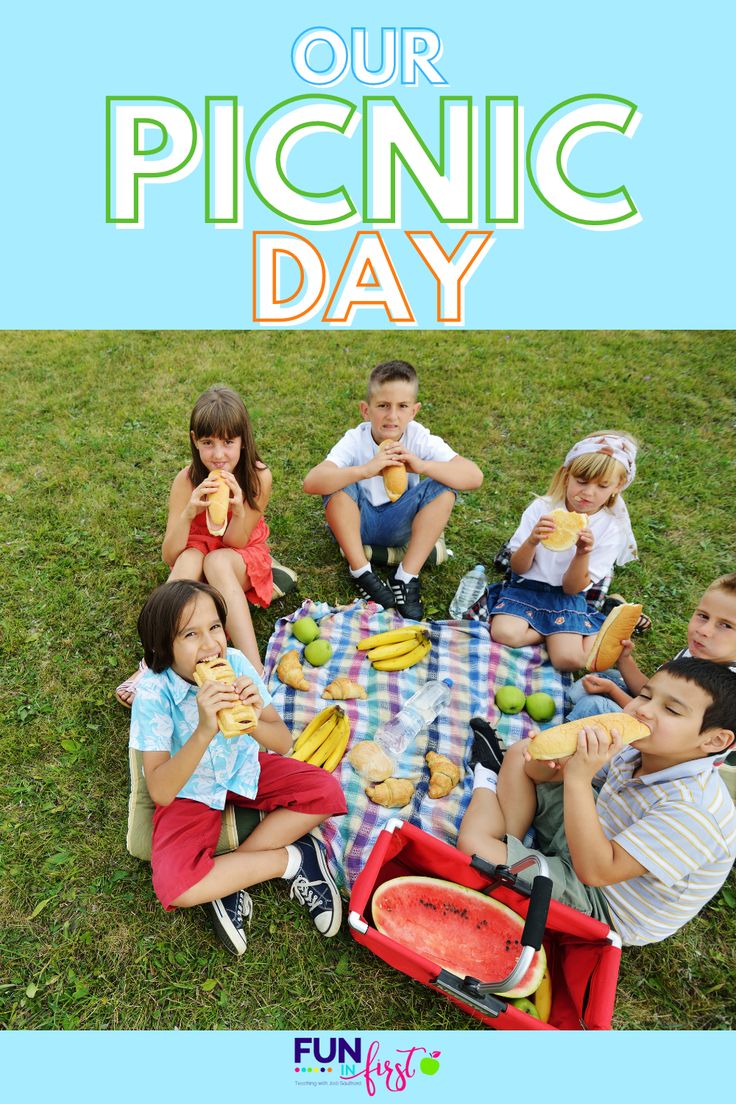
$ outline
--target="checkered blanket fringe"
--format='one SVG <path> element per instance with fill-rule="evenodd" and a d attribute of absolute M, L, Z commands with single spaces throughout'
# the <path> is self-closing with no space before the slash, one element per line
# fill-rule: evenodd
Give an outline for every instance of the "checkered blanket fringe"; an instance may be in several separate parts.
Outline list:
<path fill-rule="evenodd" d="M 356 646 L 362 637 L 402 626 L 399 614 L 362 600 L 337 608 L 307 600 L 299 610 L 277 621 L 265 655 L 266 678 L 275 707 L 295 735 L 328 703 L 321 696 L 324 687 L 337 676 L 347 676 L 365 685 L 368 699 L 341 702 L 351 721 L 351 744 L 372 738 L 379 725 L 392 717 L 413 692 L 429 679 L 453 678 L 450 705 L 397 760 L 395 776 L 411 778 L 416 788 L 412 803 L 403 809 L 387 809 L 373 803 L 366 797 L 363 779 L 353 770 L 346 756 L 335 772 L 347 797 L 348 814 L 328 820 L 320 829 L 335 875 L 346 893 L 360 872 L 383 826 L 394 815 L 408 820 L 441 839 L 454 843 L 472 792 L 472 776 L 466 766 L 472 742 L 471 716 L 488 717 L 507 746 L 530 733 L 532 722 L 525 712 L 512 716 L 500 715 L 493 702 L 496 687 L 512 684 L 527 694 L 542 690 L 554 698 L 557 708 L 553 723 L 562 723 L 565 685 L 571 680 L 553 669 L 542 646 L 511 650 L 491 642 L 487 627 L 475 621 L 428 621 L 432 649 L 426 661 L 400 672 L 377 672 Z M 274 670 L 285 651 L 302 648 L 290 634 L 290 622 L 309 614 L 320 624 L 321 636 L 332 644 L 333 658 L 322 668 L 303 663 L 310 691 L 296 691 L 279 682 Z M 443 799 L 428 798 L 429 771 L 423 758 L 429 750 L 445 754 L 466 767 L 464 779 Z"/>

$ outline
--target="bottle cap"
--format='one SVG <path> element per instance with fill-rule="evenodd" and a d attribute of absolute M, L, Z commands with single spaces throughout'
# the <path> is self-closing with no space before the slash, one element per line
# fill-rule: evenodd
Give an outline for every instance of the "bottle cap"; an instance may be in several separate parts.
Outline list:
<path fill-rule="evenodd" d="M 452 688 L 454 684 L 454 680 L 451 678 L 447 677 L 442 679 L 442 681 L 448 688 Z"/>
<path fill-rule="evenodd" d="M 485 570 L 485 565 L 481 564 L 476 564 L 474 570 L 477 572 L 484 572 Z"/>

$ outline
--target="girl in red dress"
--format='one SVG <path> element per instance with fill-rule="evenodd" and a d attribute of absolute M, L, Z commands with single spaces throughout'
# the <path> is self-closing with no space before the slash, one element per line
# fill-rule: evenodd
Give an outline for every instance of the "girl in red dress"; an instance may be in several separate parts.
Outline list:
<path fill-rule="evenodd" d="M 226 629 L 234 647 L 242 651 L 260 674 L 264 671 L 247 602 L 267 608 L 275 594 L 282 594 L 296 578 L 279 564 L 275 591 L 272 560 L 267 541 L 269 534 L 264 515 L 272 489 L 272 473 L 259 457 L 246 407 L 236 392 L 225 386 L 213 386 L 199 397 L 191 414 L 189 431 L 192 460 L 174 479 L 169 496 L 167 525 L 161 555 L 171 570 L 170 579 L 206 580 L 224 596 L 228 611 Z M 230 491 L 227 526 L 222 536 L 211 535 L 206 525 L 207 498 L 218 486 L 214 471 L 220 471 Z M 117 688 L 116 697 L 124 705 L 130 707 L 141 670 Z"/>

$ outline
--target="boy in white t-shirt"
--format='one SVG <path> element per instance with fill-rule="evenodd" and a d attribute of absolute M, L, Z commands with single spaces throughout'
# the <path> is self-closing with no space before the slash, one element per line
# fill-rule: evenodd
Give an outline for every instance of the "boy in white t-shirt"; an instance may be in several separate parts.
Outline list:
<path fill-rule="evenodd" d="M 364 423 L 346 432 L 323 461 L 306 474 L 303 491 L 324 496 L 326 521 L 344 554 L 359 592 L 387 608 L 395 608 L 403 617 L 420 620 L 423 615 L 418 574 L 447 523 L 458 491 L 478 489 L 484 477 L 477 465 L 457 454 L 444 440 L 413 420 L 422 405 L 417 401 L 418 381 L 415 369 L 405 361 L 391 361 L 378 365 L 369 376 L 367 400 L 359 404 Z M 407 545 L 405 555 L 390 579 L 390 586 L 373 570 L 364 553 L 363 544 L 390 546 Z M 393 502 L 387 493 L 382 474 L 386 468 L 404 465 L 408 474 L 408 488 Z M 391 443 L 378 451 L 384 440 Z"/>

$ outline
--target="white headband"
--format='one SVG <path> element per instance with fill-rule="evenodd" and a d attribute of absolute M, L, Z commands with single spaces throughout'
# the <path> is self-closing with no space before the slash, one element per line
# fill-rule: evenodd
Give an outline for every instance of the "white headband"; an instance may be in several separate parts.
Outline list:
<path fill-rule="evenodd" d="M 632 441 L 625 437 L 613 434 L 602 434 L 585 437 L 572 446 L 565 458 L 564 466 L 568 468 L 572 461 L 583 455 L 594 453 L 602 453 L 610 456 L 622 465 L 626 474 L 625 481 L 622 489 L 627 488 L 635 478 L 637 447 Z"/>

